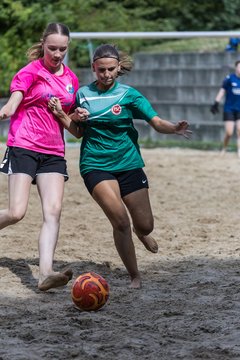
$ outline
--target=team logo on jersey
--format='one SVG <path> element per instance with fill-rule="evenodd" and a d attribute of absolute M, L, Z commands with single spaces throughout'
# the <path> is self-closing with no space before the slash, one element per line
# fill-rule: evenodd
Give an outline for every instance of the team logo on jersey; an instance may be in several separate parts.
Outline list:
<path fill-rule="evenodd" d="M 66 90 L 69 92 L 67 93 L 73 94 L 74 92 L 74 88 L 72 84 L 68 84 L 66 87 Z"/>
<path fill-rule="evenodd" d="M 240 95 L 240 89 L 238 88 L 233 88 L 232 91 L 233 94 L 236 95 Z"/>
<path fill-rule="evenodd" d="M 118 104 L 117 104 L 113 106 L 111 110 L 114 115 L 119 115 L 121 113 L 122 109 L 120 105 Z"/>

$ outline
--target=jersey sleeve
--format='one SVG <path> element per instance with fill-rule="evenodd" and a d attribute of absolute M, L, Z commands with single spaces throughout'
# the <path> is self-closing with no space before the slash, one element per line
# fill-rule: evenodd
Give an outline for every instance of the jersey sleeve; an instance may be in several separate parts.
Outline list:
<path fill-rule="evenodd" d="M 227 75 L 224 79 L 222 84 L 222 88 L 226 90 L 229 86 L 230 82 L 231 84 L 231 79 L 230 75 Z"/>
<path fill-rule="evenodd" d="M 77 91 L 76 98 L 76 106 L 78 107 L 82 107 L 82 106 L 83 100 L 82 102 L 83 95 L 81 89 L 81 88 Z"/>
<path fill-rule="evenodd" d="M 132 113 L 134 119 L 142 119 L 147 121 L 148 122 L 155 116 L 159 115 L 158 114 L 153 108 L 148 99 L 135 89 L 131 88 L 131 97 L 132 99 L 130 103 L 130 106 Z"/>
<path fill-rule="evenodd" d="M 73 112 L 76 107 L 76 98 L 79 87 L 79 82 L 78 78 L 74 73 L 73 76 L 73 82 L 74 94 L 73 103 L 69 111 L 69 113 Z"/>
<path fill-rule="evenodd" d="M 16 73 L 12 80 L 10 87 L 10 91 L 11 93 L 15 91 L 21 91 L 25 95 L 26 93 L 29 89 L 34 81 L 34 74 L 28 70 L 24 68 L 23 68 L 18 72 Z"/>

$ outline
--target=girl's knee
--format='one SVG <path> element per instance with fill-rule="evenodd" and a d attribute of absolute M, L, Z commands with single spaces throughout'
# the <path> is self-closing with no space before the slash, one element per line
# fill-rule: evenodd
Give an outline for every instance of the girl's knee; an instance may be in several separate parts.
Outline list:
<path fill-rule="evenodd" d="M 131 227 L 130 226 L 130 222 L 128 218 L 120 218 L 120 217 L 114 221 L 113 224 L 113 228 L 118 231 L 123 232 L 129 231 Z"/>
<path fill-rule="evenodd" d="M 153 231 L 154 227 L 154 223 L 152 220 L 144 223 L 138 224 L 134 224 L 134 228 L 136 232 L 141 234 L 144 235 L 148 235 Z"/>
<path fill-rule="evenodd" d="M 230 139 L 232 137 L 233 133 L 233 131 L 226 131 L 225 136 L 226 138 Z"/>
<path fill-rule="evenodd" d="M 9 212 L 9 220 L 11 224 L 14 224 L 20 221 L 24 218 L 26 212 L 23 211 L 11 210 Z"/>
<path fill-rule="evenodd" d="M 60 217 L 61 217 L 62 205 L 60 204 L 55 204 L 52 206 L 46 206 L 43 208 L 44 218 L 50 220 L 50 219 L 55 221 L 59 221 Z"/>

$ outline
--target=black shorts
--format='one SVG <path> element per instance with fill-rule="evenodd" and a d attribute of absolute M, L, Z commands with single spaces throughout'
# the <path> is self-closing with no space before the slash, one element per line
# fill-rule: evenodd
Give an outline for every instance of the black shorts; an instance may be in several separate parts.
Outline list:
<path fill-rule="evenodd" d="M 232 111 L 228 112 L 224 112 L 223 115 L 223 120 L 226 121 L 235 121 L 240 120 L 240 111 Z"/>
<path fill-rule="evenodd" d="M 147 176 L 141 168 L 136 169 L 122 172 L 113 172 L 115 173 L 99 170 L 94 170 L 87 173 L 83 175 L 83 179 L 86 186 L 91 195 L 95 186 L 102 181 L 107 180 L 116 180 L 119 185 L 121 196 L 121 198 L 131 193 L 144 188 L 149 188 Z"/>
<path fill-rule="evenodd" d="M 0 172 L 10 175 L 10 174 L 14 174 L 23 173 L 28 175 L 32 177 L 33 181 L 32 182 L 34 185 L 36 182 L 36 176 L 40 174 L 47 173 L 58 173 L 63 175 L 65 180 L 68 180 L 68 175 L 67 170 L 66 161 L 63 157 L 47 154 L 37 152 L 22 148 L 16 147 L 8 147 L 5 153 L 4 157 L 0 166 Z"/>

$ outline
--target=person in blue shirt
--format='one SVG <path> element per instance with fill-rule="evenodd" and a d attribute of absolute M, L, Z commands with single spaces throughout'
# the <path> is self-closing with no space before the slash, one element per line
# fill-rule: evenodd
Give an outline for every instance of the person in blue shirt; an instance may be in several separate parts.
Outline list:
<path fill-rule="evenodd" d="M 240 60 L 235 61 L 235 72 L 227 75 L 223 81 L 222 86 L 218 92 L 216 96 L 215 100 L 210 109 L 213 114 L 219 113 L 219 104 L 223 98 L 225 98 L 224 102 L 223 113 L 223 119 L 225 126 L 225 134 L 223 144 L 222 155 L 226 152 L 229 142 L 234 132 L 236 126 L 238 156 L 240 159 Z"/>
<path fill-rule="evenodd" d="M 234 52 L 238 51 L 238 46 L 240 42 L 240 39 L 238 38 L 231 37 L 229 40 L 229 42 L 226 47 L 225 50 L 225 51 L 230 52 Z"/>

